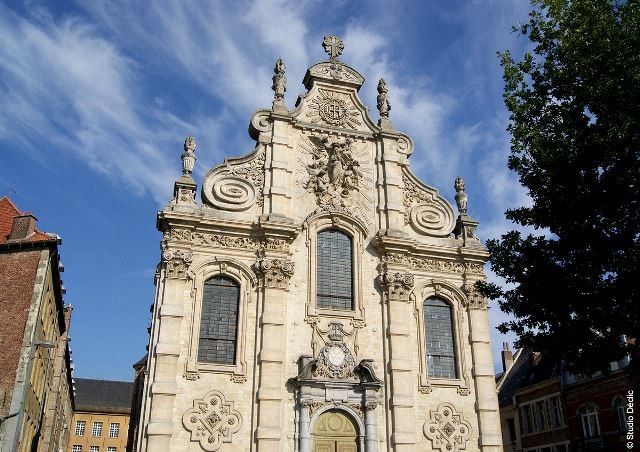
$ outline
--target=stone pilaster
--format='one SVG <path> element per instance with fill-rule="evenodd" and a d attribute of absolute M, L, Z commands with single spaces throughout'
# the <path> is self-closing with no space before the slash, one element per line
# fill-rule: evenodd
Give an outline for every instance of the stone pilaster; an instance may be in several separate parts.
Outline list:
<path fill-rule="evenodd" d="M 416 447 L 415 406 L 414 396 L 416 386 L 413 371 L 411 351 L 414 349 L 409 336 L 407 321 L 412 315 L 412 309 L 409 300 L 409 295 L 414 283 L 414 277 L 411 273 L 386 272 L 379 276 L 380 285 L 383 289 L 387 304 L 388 320 L 389 361 L 390 377 L 390 402 L 392 414 L 392 429 L 391 442 L 396 452 L 414 451 Z"/>
<path fill-rule="evenodd" d="M 502 439 L 500 427 L 500 416 L 495 383 L 487 308 L 487 302 L 485 297 L 477 291 L 473 285 L 469 284 L 464 286 L 467 295 L 469 314 L 470 336 L 473 365 L 473 376 L 475 384 L 479 427 L 479 439 L 481 450 L 485 452 L 495 452 L 502 451 Z"/>
<path fill-rule="evenodd" d="M 192 260 L 192 255 L 186 252 L 178 251 L 164 251 L 163 256 L 164 268 L 154 313 L 154 329 L 158 331 L 157 340 L 153 348 L 149 351 L 152 365 L 146 391 L 151 397 L 146 435 L 146 450 L 170 450 L 170 444 L 174 426 L 173 411 L 177 390 L 178 360 L 180 353 L 179 333 L 182 327 L 183 311 L 183 301 L 188 268 Z"/>
<path fill-rule="evenodd" d="M 260 293 L 262 306 L 261 325 L 261 346 L 259 354 L 258 416 L 256 438 L 259 452 L 281 451 L 284 443 L 283 433 L 284 429 L 282 417 L 285 394 L 285 388 L 282 382 L 286 380 L 284 373 L 285 347 L 286 342 L 287 302 L 288 287 L 289 281 L 294 271 L 294 266 L 292 262 L 284 259 L 263 258 L 256 262 L 254 268 L 260 279 Z"/>

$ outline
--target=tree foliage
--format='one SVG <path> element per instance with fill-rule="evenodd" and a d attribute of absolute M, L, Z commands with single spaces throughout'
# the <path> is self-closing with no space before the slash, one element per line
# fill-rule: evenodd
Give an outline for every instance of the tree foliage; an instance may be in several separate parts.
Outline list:
<path fill-rule="evenodd" d="M 507 218 L 520 225 L 535 229 L 537 233 L 526 235 L 514 230 L 488 243 L 493 271 L 510 283 L 507 290 L 493 284 L 483 287 L 489 298 L 498 299 L 503 310 L 516 318 L 499 326 L 501 332 L 512 331 L 519 335 L 519 344 L 546 351 L 566 359 L 577 370 L 586 372 L 607 368 L 610 361 L 619 359 L 633 347 L 620 341 L 621 336 L 640 338 L 640 210 L 638 181 L 640 173 L 640 1 L 590 0 L 533 0 L 529 20 L 513 29 L 529 40 L 531 51 L 516 61 L 509 51 L 499 53 L 505 81 L 504 99 L 510 115 L 511 152 L 508 163 L 530 195 L 533 204 L 506 211 Z"/>

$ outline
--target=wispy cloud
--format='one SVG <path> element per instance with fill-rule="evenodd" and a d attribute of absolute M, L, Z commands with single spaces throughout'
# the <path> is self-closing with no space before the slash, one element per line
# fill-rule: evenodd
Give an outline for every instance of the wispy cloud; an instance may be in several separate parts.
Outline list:
<path fill-rule="evenodd" d="M 139 94 L 133 89 L 138 83 L 135 63 L 123 55 L 115 46 L 99 36 L 93 27 L 79 19 L 66 19 L 59 23 L 38 21 L 18 17 L 7 9 L 3 9 L 0 19 L 0 65 L 3 83 L 0 87 L 6 106 L 0 112 L 0 123 L 6 125 L 1 131 L 1 137 L 19 143 L 43 161 L 54 159 L 56 155 L 71 153 L 86 163 L 91 169 L 124 184 L 139 194 L 149 192 L 158 200 L 165 200 L 177 167 L 166 154 L 166 139 L 173 134 L 171 142 L 181 135 L 178 120 L 165 112 L 146 107 L 141 111 Z M 37 149 L 47 142 L 48 149 Z"/>

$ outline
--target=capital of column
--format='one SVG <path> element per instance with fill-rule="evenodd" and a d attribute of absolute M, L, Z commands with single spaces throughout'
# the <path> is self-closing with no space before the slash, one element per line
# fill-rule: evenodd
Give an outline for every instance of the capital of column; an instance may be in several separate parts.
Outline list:
<path fill-rule="evenodd" d="M 193 257 L 191 253 L 178 250 L 174 251 L 170 250 L 165 250 L 162 255 L 162 259 L 166 270 L 166 276 L 169 278 L 186 279 L 188 276 L 187 271 L 193 259 Z"/>
<path fill-rule="evenodd" d="M 379 282 L 381 286 L 387 293 L 389 300 L 408 301 L 410 292 L 414 284 L 414 277 L 411 273 L 389 272 L 383 272 L 379 277 Z"/>
<path fill-rule="evenodd" d="M 261 279 L 262 284 L 266 287 L 279 288 L 283 289 L 287 287 L 290 279 L 294 272 L 294 263 L 291 261 L 282 259 L 261 258 L 254 265 L 254 270 Z"/>
<path fill-rule="evenodd" d="M 462 287 L 467 297 L 468 307 L 470 309 L 476 309 L 487 310 L 487 300 L 485 296 L 475 287 L 475 284 L 466 284 Z"/>
<path fill-rule="evenodd" d="M 364 405 L 365 411 L 373 411 L 377 407 L 378 403 L 375 401 L 366 401 Z"/>

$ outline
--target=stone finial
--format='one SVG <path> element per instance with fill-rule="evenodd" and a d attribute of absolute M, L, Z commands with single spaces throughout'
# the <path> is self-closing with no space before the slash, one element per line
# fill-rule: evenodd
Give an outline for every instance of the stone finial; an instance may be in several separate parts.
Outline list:
<path fill-rule="evenodd" d="M 343 41 L 335 35 L 331 35 L 327 36 L 324 36 L 322 44 L 325 51 L 329 56 L 331 61 L 337 61 L 337 57 L 342 54 L 344 47 Z"/>
<path fill-rule="evenodd" d="M 272 89 L 274 92 L 273 108 L 281 107 L 285 107 L 284 99 L 284 95 L 286 91 L 286 86 L 287 80 L 285 75 L 286 67 L 283 60 L 280 57 L 276 62 L 274 69 L 274 74 L 273 79 Z"/>
<path fill-rule="evenodd" d="M 456 191 L 455 198 L 457 205 L 460 214 L 467 214 L 467 204 L 468 198 L 465 192 L 465 183 L 461 177 L 456 177 L 454 187 Z"/>
<path fill-rule="evenodd" d="M 182 161 L 182 171 L 184 176 L 191 176 L 195 164 L 196 158 L 195 154 L 196 146 L 196 141 L 193 136 L 189 136 L 185 138 L 184 147 L 184 152 L 181 157 Z"/>
<path fill-rule="evenodd" d="M 388 118 L 391 107 L 388 96 L 388 87 L 386 82 L 382 77 L 378 84 L 377 89 L 378 93 L 377 100 L 377 107 L 380 113 L 380 118 Z"/>

